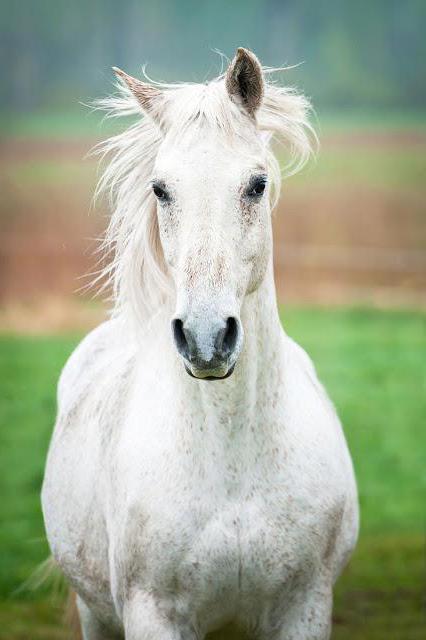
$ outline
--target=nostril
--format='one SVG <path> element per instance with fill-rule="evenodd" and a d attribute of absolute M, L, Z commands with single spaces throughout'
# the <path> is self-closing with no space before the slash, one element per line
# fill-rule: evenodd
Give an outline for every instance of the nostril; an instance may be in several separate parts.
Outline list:
<path fill-rule="evenodd" d="M 236 346 L 238 335 L 238 324 L 236 318 L 232 317 L 229 317 L 226 322 L 226 326 L 225 333 L 223 340 L 222 347 L 223 351 L 228 355 L 232 353 Z"/>
<path fill-rule="evenodd" d="M 183 323 L 181 319 L 176 319 L 172 321 L 172 328 L 174 340 L 178 351 L 184 358 L 188 359 L 188 344 L 183 327 Z"/>

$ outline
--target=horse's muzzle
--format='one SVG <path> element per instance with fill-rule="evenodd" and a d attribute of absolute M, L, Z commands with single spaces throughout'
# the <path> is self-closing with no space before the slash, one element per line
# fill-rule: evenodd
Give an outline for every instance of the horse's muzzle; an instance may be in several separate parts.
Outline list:
<path fill-rule="evenodd" d="M 241 341 L 241 323 L 236 317 L 229 317 L 225 320 L 205 321 L 198 319 L 187 319 L 175 318 L 172 322 L 172 330 L 175 344 L 178 351 L 184 360 L 186 370 L 192 377 L 207 380 L 225 379 L 232 374 L 238 354 Z"/>

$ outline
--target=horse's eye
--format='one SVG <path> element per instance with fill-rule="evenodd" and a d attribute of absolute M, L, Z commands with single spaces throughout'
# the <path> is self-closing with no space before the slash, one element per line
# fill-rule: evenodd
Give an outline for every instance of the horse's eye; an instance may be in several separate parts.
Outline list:
<path fill-rule="evenodd" d="M 164 188 L 159 185 L 155 183 L 152 185 L 153 191 L 158 200 L 163 201 L 165 201 L 169 199 L 168 193 L 167 192 Z"/>
<path fill-rule="evenodd" d="M 267 181 L 266 177 L 262 176 L 261 177 L 257 177 L 252 180 L 249 185 L 245 194 L 249 197 L 254 198 L 260 197 L 264 193 L 266 186 Z"/>

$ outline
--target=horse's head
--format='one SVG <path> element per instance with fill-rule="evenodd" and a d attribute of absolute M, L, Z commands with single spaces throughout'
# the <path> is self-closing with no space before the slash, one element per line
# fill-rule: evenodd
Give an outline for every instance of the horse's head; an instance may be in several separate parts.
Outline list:
<path fill-rule="evenodd" d="M 241 306 L 245 296 L 255 291 L 264 278 L 272 248 L 270 189 L 271 178 L 276 178 L 276 165 L 268 148 L 268 126 L 259 127 L 260 108 L 264 109 L 263 119 L 274 128 L 277 118 L 277 106 L 265 94 L 265 84 L 261 67 L 254 53 L 240 48 L 224 76 L 206 85 L 182 85 L 166 87 L 148 84 L 115 70 L 158 130 L 158 144 L 150 178 L 150 187 L 156 199 L 156 218 L 165 268 L 173 281 L 176 294 L 176 308 L 171 324 L 175 344 L 189 374 L 197 378 L 218 379 L 227 377 L 232 373 L 243 344 L 243 329 L 240 318 Z M 296 98 L 285 93 L 288 105 Z"/>

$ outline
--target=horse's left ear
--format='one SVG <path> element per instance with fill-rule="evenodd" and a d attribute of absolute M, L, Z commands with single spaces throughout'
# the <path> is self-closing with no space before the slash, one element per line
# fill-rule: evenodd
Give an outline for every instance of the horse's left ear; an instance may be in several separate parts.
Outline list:
<path fill-rule="evenodd" d="M 140 80 L 129 75 L 117 67 L 112 67 L 114 72 L 123 82 L 128 88 L 137 100 L 141 108 L 155 120 L 159 122 L 161 118 L 165 101 L 165 97 L 163 91 L 152 85 L 141 81 Z"/>
<path fill-rule="evenodd" d="M 246 110 L 250 116 L 254 116 L 262 101 L 264 92 L 264 83 L 261 65 L 256 56 L 250 51 L 244 48 L 238 48 L 235 56 L 227 70 L 225 80 L 226 88 L 231 99 L 242 105 Z"/>

